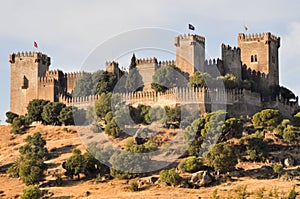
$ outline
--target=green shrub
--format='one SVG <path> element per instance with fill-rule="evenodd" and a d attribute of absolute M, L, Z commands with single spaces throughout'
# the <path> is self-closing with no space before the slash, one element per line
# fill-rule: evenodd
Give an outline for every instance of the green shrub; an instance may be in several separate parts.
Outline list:
<path fill-rule="evenodd" d="M 39 186 L 35 186 L 31 185 L 29 186 L 25 189 L 23 191 L 23 195 L 22 193 L 21 199 L 40 199 L 42 195 L 42 194 L 39 188 L 37 187 Z"/>
<path fill-rule="evenodd" d="M 298 192 L 296 192 L 295 187 L 294 185 L 293 187 L 290 191 L 287 198 L 290 199 L 295 199 L 298 194 Z"/>
<path fill-rule="evenodd" d="M 132 182 L 129 187 L 129 189 L 133 192 L 139 191 L 139 187 L 137 182 Z"/>
<path fill-rule="evenodd" d="M 231 170 L 235 169 L 235 165 L 237 164 L 237 157 L 235 153 L 234 153 L 229 145 L 222 143 L 218 143 L 220 144 L 216 144 L 206 156 L 206 160 L 208 165 L 214 168 L 216 171 L 223 172 L 231 171 Z"/>
<path fill-rule="evenodd" d="M 175 171 L 175 168 L 168 170 L 162 170 L 160 173 L 160 179 L 161 181 L 166 183 L 170 185 L 175 185 L 179 183 L 180 182 L 180 178 L 179 174 Z"/>
<path fill-rule="evenodd" d="M 249 195 L 248 191 L 247 190 L 247 185 L 243 186 L 242 185 L 238 186 L 235 190 L 235 191 L 238 195 L 237 194 L 237 199 L 246 199 Z"/>
<path fill-rule="evenodd" d="M 274 173 L 278 174 L 278 179 L 283 171 L 283 165 L 281 164 L 276 164 L 272 166 Z"/>
<path fill-rule="evenodd" d="M 179 169 L 184 172 L 188 172 L 192 173 L 197 171 L 201 169 L 202 165 L 202 163 L 201 159 L 198 158 L 194 156 L 190 156 L 192 157 L 188 157 L 182 160 L 179 165 Z"/>
<path fill-rule="evenodd" d="M 260 188 L 257 192 L 257 199 L 263 199 L 264 197 L 264 192 L 266 191 L 264 187 Z"/>
<path fill-rule="evenodd" d="M 31 122 L 30 123 L 29 119 L 25 116 L 22 115 L 18 117 L 14 117 L 11 127 L 12 127 L 11 132 L 15 134 L 22 134 L 26 133 L 27 128 L 28 129 Z"/>
<path fill-rule="evenodd" d="M 260 129 L 265 128 L 269 130 L 272 130 L 277 127 L 278 123 L 279 125 L 282 119 L 281 112 L 280 114 L 279 110 L 270 109 L 266 109 L 253 115 L 252 120 L 252 122 L 255 128 L 259 128 Z"/>
<path fill-rule="evenodd" d="M 247 150 L 246 151 L 249 156 L 250 156 L 250 160 L 255 161 L 264 161 L 267 155 L 268 155 L 267 145 L 263 140 L 263 136 L 262 138 L 261 134 L 256 134 L 248 138 L 247 139 L 248 144 L 246 147 Z"/>
<path fill-rule="evenodd" d="M 284 141 L 289 142 L 287 143 L 291 143 L 296 142 L 300 140 L 300 132 L 299 127 L 296 127 L 289 125 L 284 129 L 283 133 L 283 137 Z"/>
<path fill-rule="evenodd" d="M 19 115 L 15 113 L 8 111 L 10 112 L 6 112 L 6 119 L 7 117 L 6 122 L 12 124 L 14 119 L 15 118 L 19 117 Z"/>
<path fill-rule="evenodd" d="M 55 184 L 58 186 L 62 186 L 63 182 L 63 180 L 61 176 L 62 175 L 57 175 L 55 180 Z"/>

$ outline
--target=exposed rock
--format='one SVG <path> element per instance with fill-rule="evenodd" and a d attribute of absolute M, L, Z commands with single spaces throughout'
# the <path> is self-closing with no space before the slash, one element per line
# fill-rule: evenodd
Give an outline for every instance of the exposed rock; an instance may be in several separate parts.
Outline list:
<path fill-rule="evenodd" d="M 200 186 L 206 186 L 210 184 L 213 180 L 212 177 L 209 172 L 205 171 L 203 174 L 202 179 L 200 181 Z"/>
<path fill-rule="evenodd" d="M 177 187 L 180 188 L 189 188 L 189 185 L 187 181 L 185 180 L 181 180 L 181 181 Z"/>
<path fill-rule="evenodd" d="M 213 180 L 213 178 L 209 172 L 207 171 L 198 171 L 198 172 L 191 174 L 190 181 L 193 185 L 202 186 L 206 186 L 210 184 Z"/>
<path fill-rule="evenodd" d="M 149 179 L 149 183 L 153 184 L 158 181 L 159 178 L 157 177 L 150 177 Z"/>
<path fill-rule="evenodd" d="M 284 161 L 284 166 L 289 167 L 291 167 L 295 165 L 295 161 L 293 157 L 290 156 L 290 157 L 285 158 Z"/>

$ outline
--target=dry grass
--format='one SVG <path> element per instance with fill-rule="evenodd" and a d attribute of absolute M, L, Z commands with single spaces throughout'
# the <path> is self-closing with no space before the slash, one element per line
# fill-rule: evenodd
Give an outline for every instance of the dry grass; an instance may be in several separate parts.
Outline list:
<path fill-rule="evenodd" d="M 51 198 L 86 198 L 85 193 L 90 192 L 89 198 L 177 198 L 209 198 L 214 190 L 218 188 L 218 194 L 225 198 L 236 198 L 238 194 L 236 190 L 240 187 L 247 186 L 247 191 L 251 195 L 247 198 L 257 198 L 257 194 L 260 188 L 265 188 L 265 197 L 270 191 L 277 187 L 279 194 L 285 194 L 291 189 L 293 185 L 297 185 L 296 188 L 299 192 L 298 180 L 284 181 L 277 179 L 266 180 L 258 179 L 252 176 L 235 179 L 234 181 L 227 182 L 217 186 L 197 189 L 176 188 L 156 185 L 145 185 L 143 190 L 138 192 L 131 192 L 128 188 L 129 184 L 138 179 L 134 179 L 129 182 L 118 180 L 113 180 L 103 183 L 96 183 L 95 180 L 84 180 L 80 181 L 64 179 L 64 184 L 60 187 L 51 186 L 43 188 L 54 194 Z M 10 178 L 5 173 L 6 168 L 18 158 L 19 154 L 18 150 L 24 143 L 25 138 L 35 132 L 39 131 L 47 141 L 47 147 L 54 157 L 46 162 L 50 165 L 49 173 L 56 171 L 62 172 L 61 163 L 69 157 L 73 148 L 76 147 L 82 150 L 86 150 L 79 137 L 75 127 L 61 127 L 46 126 L 40 125 L 30 129 L 26 135 L 14 135 L 10 134 L 10 126 L 0 126 L 0 189 L 0 198 L 14 198 L 21 194 L 25 186 L 19 179 L 14 178 Z M 240 163 L 238 167 L 248 170 L 258 169 L 264 164 L 246 163 Z M 55 178 L 49 174 L 41 184 L 51 184 Z M 166 136 L 160 135 L 161 140 L 172 138 L 174 132 L 165 132 Z"/>

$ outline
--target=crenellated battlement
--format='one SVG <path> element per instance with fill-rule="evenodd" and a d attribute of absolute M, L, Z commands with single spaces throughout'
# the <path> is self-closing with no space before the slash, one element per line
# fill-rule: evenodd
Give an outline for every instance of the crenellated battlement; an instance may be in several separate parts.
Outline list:
<path fill-rule="evenodd" d="M 173 65 L 176 65 L 176 61 L 174 60 L 163 60 L 165 61 L 160 61 L 158 62 L 158 66 L 161 67 Z"/>
<path fill-rule="evenodd" d="M 174 43 L 176 47 L 180 46 L 180 41 L 185 41 L 196 42 L 200 43 L 205 44 L 205 37 L 199 36 L 201 35 L 191 34 L 183 34 L 185 35 L 180 34 L 179 36 L 175 37 Z"/>
<path fill-rule="evenodd" d="M 92 95 L 81 97 L 71 97 L 64 95 L 59 95 L 58 101 L 67 105 L 68 106 L 75 106 L 81 108 L 85 108 L 89 106 L 94 106 L 94 103 L 99 99 L 99 95 Z"/>
<path fill-rule="evenodd" d="M 221 46 L 222 50 L 231 51 L 234 53 L 238 54 L 239 56 L 240 52 L 240 48 L 239 47 L 235 47 L 234 45 L 233 49 L 230 45 L 227 45 L 223 43 L 222 44 Z"/>
<path fill-rule="evenodd" d="M 208 67 L 211 66 L 216 66 L 219 61 L 222 61 L 218 58 L 216 59 L 207 59 L 209 60 L 206 59 L 204 63 L 206 67 L 207 65 Z"/>
<path fill-rule="evenodd" d="M 136 62 L 137 65 L 146 64 L 157 64 L 158 62 L 157 63 L 157 58 L 153 57 L 149 58 L 137 59 Z"/>
<path fill-rule="evenodd" d="M 238 36 L 238 40 L 241 41 L 257 41 L 264 40 L 268 41 L 269 40 L 273 40 L 275 42 L 279 42 L 280 44 L 280 37 L 278 37 L 274 35 L 269 32 L 265 32 L 267 33 L 259 33 L 253 34 L 255 33 L 249 34 L 239 33 Z"/>
<path fill-rule="evenodd" d="M 87 72 L 81 71 L 77 72 L 71 72 L 65 73 L 65 78 L 72 78 L 72 79 L 81 77 L 85 74 L 87 74 Z"/>
<path fill-rule="evenodd" d="M 51 77 L 38 77 L 38 82 L 40 85 L 45 84 L 53 84 L 55 82 L 55 78 Z"/>
<path fill-rule="evenodd" d="M 106 61 L 105 63 L 106 67 L 114 66 L 118 66 L 120 64 L 118 62 L 114 61 Z"/>
<path fill-rule="evenodd" d="M 9 55 L 9 61 L 11 64 L 16 62 L 17 60 L 20 61 L 21 61 L 25 58 L 32 58 L 34 62 L 39 63 L 45 64 L 45 65 L 49 66 L 51 63 L 51 59 L 47 55 L 40 52 L 36 52 L 26 51 L 25 52 L 21 52 L 13 53 Z"/>

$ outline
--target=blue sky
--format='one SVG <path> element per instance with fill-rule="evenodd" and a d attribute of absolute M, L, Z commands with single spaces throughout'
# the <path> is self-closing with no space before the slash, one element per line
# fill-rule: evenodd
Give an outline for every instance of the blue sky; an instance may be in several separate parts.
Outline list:
<path fill-rule="evenodd" d="M 143 1 L 133 0 L 103 1 L 93 0 L 89 1 L 69 0 L 60 1 L 56 0 L 46 1 L 36 1 L 32 0 L 20 1 L 0 1 L 0 76 L 1 82 L 0 86 L 1 92 L 0 115 L 1 124 L 5 119 L 5 112 L 9 110 L 9 68 L 8 55 L 13 52 L 33 50 L 33 41 L 37 41 L 39 45 L 39 50 L 51 56 L 52 60 L 51 69 L 59 68 L 65 71 L 78 71 L 82 69 L 82 65 L 89 53 L 99 45 L 115 35 L 135 29 L 140 29 L 146 27 L 156 27 L 168 29 L 187 34 L 187 24 L 192 23 L 196 28 L 195 33 L 206 37 L 206 47 L 208 58 L 215 58 L 220 57 L 220 48 L 222 42 L 233 46 L 237 46 L 237 34 L 243 31 L 244 23 L 248 28 L 248 33 L 270 32 L 281 37 L 280 58 L 280 83 L 291 89 L 298 95 L 300 94 L 300 86 L 299 81 L 300 67 L 298 63 L 300 42 L 300 4 L 298 0 L 282 1 L 277 0 L 255 1 L 242 1 L 236 0 L 218 1 L 214 0 L 206 1 L 187 0 L 183 1 L 160 0 Z M 136 55 L 144 56 L 144 52 Z M 164 57 L 164 55 L 154 55 L 158 57 Z M 173 38 L 169 38 L 172 43 Z M 99 63 L 100 66 L 105 64 Z"/>

